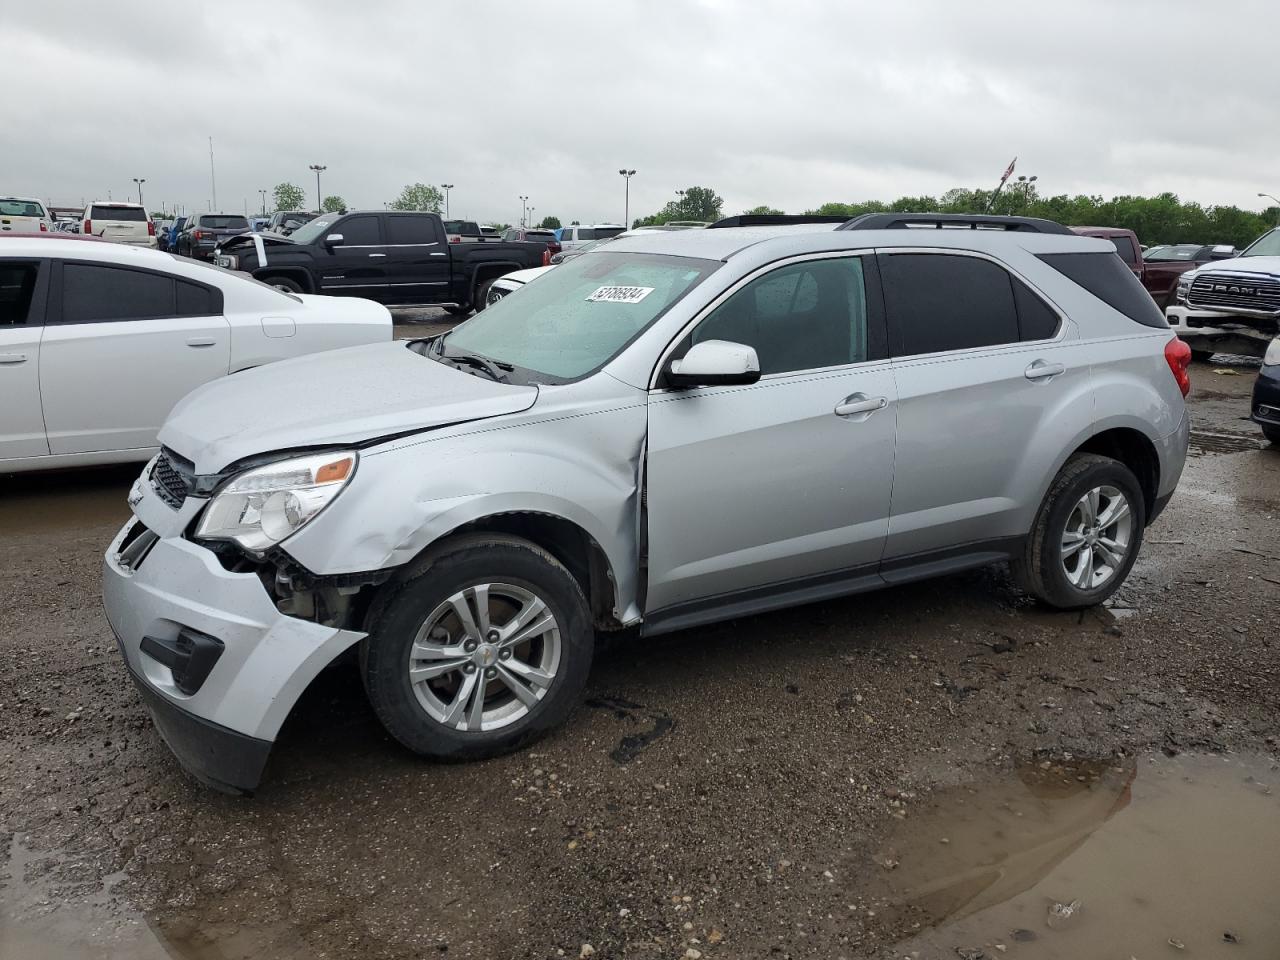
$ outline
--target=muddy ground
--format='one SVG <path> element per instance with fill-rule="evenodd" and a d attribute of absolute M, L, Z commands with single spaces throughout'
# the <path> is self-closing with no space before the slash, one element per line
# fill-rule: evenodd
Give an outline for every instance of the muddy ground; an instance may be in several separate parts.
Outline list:
<path fill-rule="evenodd" d="M 287 723 L 258 796 L 248 800 L 216 795 L 187 780 L 160 740 L 125 674 L 100 608 L 99 553 L 126 516 L 125 494 L 137 467 L 0 480 L 0 583 L 0 938 L 0 957 L 369 958 L 686 957 L 953 956 L 957 947 L 1015 956 L 1027 946 L 1010 931 L 964 931 L 987 945 L 931 941 L 921 933 L 956 909 L 886 888 L 883 873 L 928 869 L 932 841 L 912 848 L 913 831 L 940 833 L 957 793 L 1040 770 L 1072 791 L 1112 789 L 1130 799 L 1128 777 L 1172 756 L 1243 755 L 1261 784 L 1280 755 L 1280 639 L 1275 626 L 1280 597 L 1280 450 L 1265 448 L 1245 415 L 1252 368 L 1194 365 L 1192 408 L 1198 437 L 1176 498 L 1152 529 L 1132 577 L 1109 609 L 1053 614 L 1022 598 L 998 568 L 647 640 L 614 640 L 599 651 L 584 705 L 563 729 L 531 750 L 482 764 L 432 765 L 407 754 L 378 727 L 352 670 L 331 670 L 307 693 Z M 1246 918 L 1219 932 L 1219 917 L 1182 913 L 1193 933 L 1242 952 L 1270 934 Z M 1221 817 L 1248 840 L 1260 808 Z M 1062 893 L 1081 900 L 1086 911 L 1107 895 L 1101 888 Z M 1150 957 L 1179 949 L 1154 928 Z M 1274 858 L 1275 850 L 1245 844 L 1231 856 Z M 1252 874 L 1225 863 L 1213 883 Z M 1182 884 L 1209 868 L 1188 863 Z"/>

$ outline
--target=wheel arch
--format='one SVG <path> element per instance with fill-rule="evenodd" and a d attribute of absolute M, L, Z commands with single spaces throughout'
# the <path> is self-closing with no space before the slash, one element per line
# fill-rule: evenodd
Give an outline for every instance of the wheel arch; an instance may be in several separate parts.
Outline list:
<path fill-rule="evenodd" d="M 302 267 L 290 266 L 267 266 L 254 271 L 253 277 L 261 282 L 269 283 L 271 277 L 284 277 L 299 283 L 305 293 L 315 293 L 314 284 L 309 271 Z"/>
<path fill-rule="evenodd" d="M 1146 521 L 1149 525 L 1157 513 L 1158 492 L 1160 485 L 1161 464 L 1155 443 L 1142 431 L 1132 426 L 1114 426 L 1091 435 L 1073 449 L 1064 462 L 1076 453 L 1091 453 L 1108 457 L 1124 464 L 1134 473 L 1143 495 Z"/>

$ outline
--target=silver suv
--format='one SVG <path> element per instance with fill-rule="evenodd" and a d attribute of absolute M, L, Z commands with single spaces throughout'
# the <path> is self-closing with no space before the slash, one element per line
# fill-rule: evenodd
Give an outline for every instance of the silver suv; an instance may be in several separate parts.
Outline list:
<path fill-rule="evenodd" d="M 1188 445 L 1187 350 L 1108 241 L 1077 237 L 1047 221 L 876 215 L 849 222 L 647 233 L 619 239 L 557 268 L 442 337 L 329 352 L 241 373 L 200 388 L 177 405 L 160 434 L 163 447 L 129 494 L 134 515 L 105 552 L 105 606 L 129 670 L 168 742 L 190 772 L 221 789 L 254 790 L 280 726 L 311 679 L 351 647 L 379 718 L 408 749 L 436 758 L 486 757 L 527 743 L 567 718 L 587 679 L 597 632 L 636 628 L 646 636 L 1008 560 L 1029 592 L 1058 609 L 1098 604 L 1126 579 L 1149 524 L 1174 493 Z"/>

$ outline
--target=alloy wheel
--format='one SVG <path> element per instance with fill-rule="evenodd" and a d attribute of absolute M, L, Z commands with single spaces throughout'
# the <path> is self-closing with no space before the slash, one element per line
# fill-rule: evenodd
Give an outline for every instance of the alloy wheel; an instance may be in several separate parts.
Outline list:
<path fill-rule="evenodd" d="M 1134 517 L 1128 498 L 1122 490 L 1110 485 L 1101 485 L 1086 492 L 1075 505 L 1068 517 L 1061 540 L 1061 561 L 1068 581 L 1080 590 L 1093 591 L 1113 578 L 1126 562 L 1132 545 Z"/>

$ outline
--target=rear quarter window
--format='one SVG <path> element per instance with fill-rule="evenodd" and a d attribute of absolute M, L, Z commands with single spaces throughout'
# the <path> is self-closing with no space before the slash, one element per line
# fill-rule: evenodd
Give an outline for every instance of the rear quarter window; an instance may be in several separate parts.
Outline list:
<path fill-rule="evenodd" d="M 1168 325 L 1163 314 L 1132 271 L 1117 255 L 1105 253 L 1041 254 L 1038 258 L 1131 320 L 1148 327 L 1167 329 Z"/>

